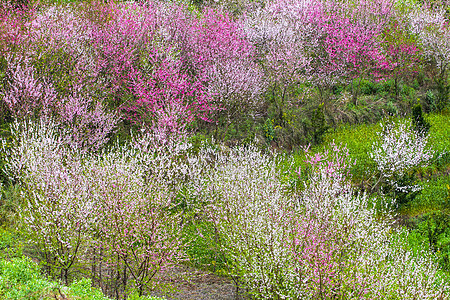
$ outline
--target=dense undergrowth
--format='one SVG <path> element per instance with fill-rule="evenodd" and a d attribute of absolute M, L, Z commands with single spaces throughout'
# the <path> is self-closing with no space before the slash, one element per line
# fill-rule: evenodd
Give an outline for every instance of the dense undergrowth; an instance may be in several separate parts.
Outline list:
<path fill-rule="evenodd" d="M 347 0 L 217 1 L 156 1 L 47 1 L 5 1 L 0 4 L 0 299 L 150 299 L 153 292 L 170 295 L 174 288 L 167 279 L 173 267 L 184 264 L 230 278 L 251 299 L 450 299 L 450 127 L 449 96 L 450 34 L 448 2 Z"/>

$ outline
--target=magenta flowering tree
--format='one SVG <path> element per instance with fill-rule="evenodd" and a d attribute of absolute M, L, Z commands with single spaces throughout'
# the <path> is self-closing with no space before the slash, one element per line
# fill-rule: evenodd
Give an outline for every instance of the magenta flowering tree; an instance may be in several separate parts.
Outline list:
<path fill-rule="evenodd" d="M 255 61 L 256 57 L 255 48 L 247 39 L 238 22 L 225 12 L 206 9 L 200 18 L 196 16 L 183 7 L 169 7 L 163 10 L 164 30 L 160 33 L 166 42 L 174 45 L 173 50 L 179 52 L 180 67 L 192 78 L 201 82 L 209 96 L 212 97 L 216 116 L 225 116 L 228 125 L 234 119 L 246 114 L 253 109 L 258 107 L 261 103 L 260 95 L 264 90 L 263 86 L 264 82 L 262 73 Z M 175 12 L 166 11 L 173 8 Z"/>
<path fill-rule="evenodd" d="M 127 114 L 130 121 L 137 123 L 142 123 L 146 124 L 154 130 L 166 136 L 182 134 L 185 130 L 187 125 L 197 117 L 207 120 L 207 116 L 213 107 L 209 104 L 210 98 L 204 90 L 206 88 L 199 82 L 190 82 L 188 76 L 180 72 L 180 66 L 178 61 L 171 57 L 164 57 L 158 49 L 149 51 L 145 61 L 152 70 L 147 71 L 133 70 L 128 74 L 128 83 L 132 94 L 137 98 L 136 101 L 124 105 L 123 109 Z"/>
<path fill-rule="evenodd" d="M 358 77 L 360 83 L 361 79 L 369 75 L 377 68 L 385 68 L 385 57 L 381 49 L 382 32 L 387 25 L 390 19 L 392 4 L 392 0 L 369 1 L 361 0 L 356 2 L 348 1 L 337 4 L 333 1 L 326 2 L 326 13 L 319 21 L 325 29 L 326 33 L 321 46 L 324 51 L 324 56 L 322 59 L 318 58 L 316 62 L 326 61 L 324 65 L 318 67 L 322 72 L 334 74 L 342 80 L 349 82 Z M 357 87 L 353 92 L 353 100 L 356 105 L 359 90 L 359 83 Z"/>
<path fill-rule="evenodd" d="M 128 93 L 127 74 L 135 68 L 139 67 L 140 60 L 147 55 L 146 50 L 155 33 L 156 27 L 156 8 L 150 3 L 144 7 L 137 4 L 119 4 L 110 3 L 105 6 L 98 4 L 98 14 L 106 16 L 106 20 L 101 20 L 94 23 L 92 31 L 92 49 L 94 62 L 95 74 L 93 80 L 99 80 L 103 83 L 102 88 L 117 97 L 124 96 L 120 93 Z"/>
<path fill-rule="evenodd" d="M 261 93 L 262 87 L 262 75 L 254 61 L 256 59 L 254 46 L 248 42 L 245 35 L 239 28 L 239 23 L 233 20 L 226 12 L 222 11 L 217 12 L 208 8 L 204 13 L 201 19 L 193 22 L 191 32 L 191 43 L 194 53 L 188 53 L 191 55 L 197 53 L 197 61 L 193 68 L 198 70 L 205 69 L 202 75 L 206 77 L 210 91 L 213 95 L 217 95 L 221 101 L 225 106 L 229 101 L 232 105 L 232 95 L 237 95 L 241 97 L 245 97 L 247 101 L 253 102 L 257 101 L 256 96 Z M 239 105 L 243 105 L 243 101 L 239 101 Z"/>
<path fill-rule="evenodd" d="M 164 7 L 151 4 L 145 6 L 118 4 L 111 4 L 107 9 L 110 19 L 104 23 L 94 26 L 93 37 L 93 43 L 94 53 L 97 53 L 95 78 L 101 78 L 103 89 L 107 91 L 112 102 L 119 110 L 132 124 L 143 125 L 168 136 L 181 134 L 190 123 L 197 118 L 208 120 L 209 113 L 215 108 L 211 103 L 211 98 L 207 92 L 204 83 L 197 77 L 193 76 L 184 70 L 175 48 L 163 36 L 165 29 L 162 24 L 160 11 Z"/>

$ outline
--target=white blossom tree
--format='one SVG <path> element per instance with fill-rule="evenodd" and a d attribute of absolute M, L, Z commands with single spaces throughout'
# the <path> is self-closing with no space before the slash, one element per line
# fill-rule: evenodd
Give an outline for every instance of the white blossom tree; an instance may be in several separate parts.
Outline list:
<path fill-rule="evenodd" d="M 428 144 L 428 136 L 421 132 L 418 132 L 411 128 L 408 123 L 403 122 L 401 123 L 393 123 L 381 124 L 382 131 L 377 133 L 379 140 L 375 141 L 372 146 L 372 153 L 368 154 L 375 162 L 380 173 L 378 180 L 374 187 L 384 180 L 397 190 L 405 192 L 410 191 L 416 191 L 420 188 L 416 185 L 408 186 L 401 186 L 396 182 L 396 178 L 400 178 L 413 169 L 417 167 L 426 166 L 433 157 L 434 153 L 430 148 Z"/>

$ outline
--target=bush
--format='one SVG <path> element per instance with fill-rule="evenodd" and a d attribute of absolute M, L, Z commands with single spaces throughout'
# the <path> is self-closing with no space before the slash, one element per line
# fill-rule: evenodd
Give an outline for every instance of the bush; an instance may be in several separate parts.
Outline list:
<path fill-rule="evenodd" d="M 378 179 L 373 188 L 378 188 L 377 184 L 381 184 L 384 188 L 387 188 L 386 192 L 393 192 L 401 195 L 405 193 L 416 192 L 420 187 L 413 184 L 414 180 L 411 173 L 416 168 L 428 165 L 430 160 L 433 158 L 434 152 L 429 149 L 428 136 L 424 135 L 422 132 L 418 133 L 412 129 L 410 125 L 404 122 L 396 123 L 381 124 L 382 128 L 382 132 L 377 133 L 380 138 L 373 143 L 372 152 L 368 155 L 376 162 L 379 173 Z"/>
<path fill-rule="evenodd" d="M 448 213 L 441 211 L 436 211 L 424 214 L 419 217 L 413 219 L 411 222 L 414 227 L 414 229 L 411 234 L 413 238 L 417 239 L 416 243 L 419 242 L 425 243 L 425 247 L 435 253 L 438 262 L 441 268 L 450 274 L 450 216 Z"/>
<path fill-rule="evenodd" d="M 38 265 L 29 258 L 24 257 L 8 260 L 0 260 L 0 298 L 6 300 L 44 300 L 57 299 L 61 296 L 65 299 L 94 300 L 107 300 L 111 299 L 103 295 L 100 289 L 91 287 L 91 280 L 86 278 L 74 281 L 71 285 L 65 287 L 53 282 L 46 280 L 41 273 Z M 127 299 L 134 300 L 165 300 L 157 297 L 145 296 L 140 297 L 134 294 Z"/>
<path fill-rule="evenodd" d="M 49 298 L 51 292 L 56 285 L 54 282 L 50 282 L 44 279 L 41 274 L 38 265 L 29 258 L 24 257 L 22 258 L 14 258 L 10 261 L 6 260 L 0 260 L 0 298 L 7 300 L 23 300 L 21 299 L 37 300 Z"/>
<path fill-rule="evenodd" d="M 424 119 L 423 114 L 422 106 L 419 101 L 419 98 L 418 101 L 413 107 L 412 110 L 412 125 L 414 129 L 415 130 L 420 134 L 428 134 L 428 132 L 431 126 L 429 122 L 428 122 Z"/>

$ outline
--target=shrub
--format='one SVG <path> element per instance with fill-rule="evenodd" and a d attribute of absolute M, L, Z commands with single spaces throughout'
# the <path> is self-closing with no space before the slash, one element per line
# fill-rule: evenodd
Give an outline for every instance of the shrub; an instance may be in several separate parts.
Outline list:
<path fill-rule="evenodd" d="M 428 137 L 422 133 L 415 132 L 408 124 L 404 123 L 389 123 L 385 125 L 381 124 L 382 128 L 382 132 L 378 133 L 379 140 L 374 142 L 372 146 L 372 151 L 369 155 L 376 163 L 380 174 L 373 188 L 377 188 L 378 184 L 384 180 L 387 185 L 392 189 L 401 193 L 418 191 L 418 185 L 411 185 L 411 180 L 405 180 L 410 184 L 402 184 L 401 181 L 403 181 L 411 170 L 418 167 L 427 165 L 433 157 L 434 152 L 428 148 Z"/>
<path fill-rule="evenodd" d="M 6 260 L 0 260 L 0 296 L 6 300 L 16 300 L 23 299 L 38 300 L 48 296 L 56 284 L 43 279 L 39 269 L 38 265 L 28 258 L 24 257 L 25 258 L 14 258 L 10 261 Z"/>
<path fill-rule="evenodd" d="M 420 134 L 428 134 L 428 132 L 430 128 L 430 123 L 425 120 L 423 116 L 423 112 L 422 107 L 418 99 L 418 102 L 413 106 L 412 111 L 412 125 L 415 131 L 419 133 Z"/>

